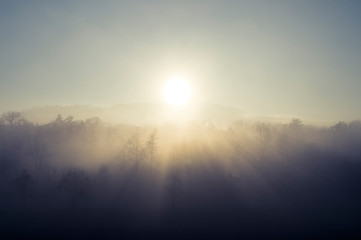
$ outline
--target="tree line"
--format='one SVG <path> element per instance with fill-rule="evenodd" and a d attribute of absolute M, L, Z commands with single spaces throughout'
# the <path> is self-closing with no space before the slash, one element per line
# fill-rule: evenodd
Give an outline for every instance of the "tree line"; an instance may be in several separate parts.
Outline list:
<path fill-rule="evenodd" d="M 335 236 L 358 236 L 361 193 L 361 121 L 341 122 L 329 127 L 317 127 L 305 124 L 299 119 L 294 119 L 287 123 L 269 123 L 236 121 L 227 128 L 219 129 L 208 123 L 192 122 L 182 126 L 167 124 L 160 126 L 138 126 L 105 124 L 97 117 L 77 121 L 72 117 L 55 116 L 52 122 L 40 125 L 29 122 L 19 112 L 5 112 L 0 117 L 0 208 L 0 224 L 7 227 L 5 233 L 11 237 L 13 227 L 17 226 L 23 233 L 46 235 L 57 229 L 66 236 L 70 234 L 87 237 L 92 234 L 133 235 L 135 229 L 143 230 L 137 233 L 177 234 L 182 235 L 201 233 L 216 236 L 225 232 L 263 238 L 274 236 L 293 237 L 293 232 L 299 232 L 298 238 L 313 236 L 325 236 L 333 229 L 339 229 Z"/>

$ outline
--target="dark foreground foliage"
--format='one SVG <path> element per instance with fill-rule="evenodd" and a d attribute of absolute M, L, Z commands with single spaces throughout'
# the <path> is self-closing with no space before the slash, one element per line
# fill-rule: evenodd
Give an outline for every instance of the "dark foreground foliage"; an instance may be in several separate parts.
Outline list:
<path fill-rule="evenodd" d="M 339 123 L 331 127 L 317 127 L 303 125 L 301 121 L 295 120 L 288 124 L 273 124 L 236 122 L 227 129 L 218 129 L 207 123 L 190 123 L 181 127 L 170 125 L 140 128 L 123 125 L 106 125 L 96 118 L 79 121 L 59 116 L 53 122 L 43 125 L 34 125 L 17 114 L 3 114 L 0 126 L 0 239 L 133 239 L 139 237 L 150 239 L 170 238 L 191 239 L 207 238 L 212 239 L 361 239 L 361 122 Z"/>

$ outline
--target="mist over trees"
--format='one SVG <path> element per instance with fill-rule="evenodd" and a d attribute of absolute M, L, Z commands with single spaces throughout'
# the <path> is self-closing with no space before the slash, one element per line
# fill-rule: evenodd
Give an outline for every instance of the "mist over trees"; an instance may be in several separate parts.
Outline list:
<path fill-rule="evenodd" d="M 293 239 L 361 237 L 361 190 L 361 121 L 340 122 L 330 127 L 317 127 L 305 124 L 298 118 L 286 123 L 245 122 L 241 120 L 235 122 L 225 129 L 219 129 L 210 122 L 190 122 L 181 126 L 169 124 L 158 126 L 140 126 L 106 124 L 96 117 L 76 121 L 72 116 L 57 115 L 50 123 L 38 125 L 28 121 L 19 112 L 6 112 L 0 116 L 0 215 L 1 235 L 7 238 L 25 237 L 70 238 L 106 238 L 152 236 L 168 238 L 180 237 L 195 238 L 199 236 L 226 238 L 234 236 L 241 236 L 246 239 L 269 239 L 273 237 Z"/>

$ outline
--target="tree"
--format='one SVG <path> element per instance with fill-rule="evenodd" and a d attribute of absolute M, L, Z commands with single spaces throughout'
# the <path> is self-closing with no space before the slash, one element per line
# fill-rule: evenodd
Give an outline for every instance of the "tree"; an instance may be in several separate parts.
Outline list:
<path fill-rule="evenodd" d="M 44 167 L 46 163 L 45 159 L 47 154 L 47 145 L 45 141 L 43 140 L 38 136 L 39 137 L 34 138 L 33 137 L 29 143 L 29 152 L 34 162 L 35 168 L 39 171 L 38 174 L 43 172 L 45 170 Z"/>
<path fill-rule="evenodd" d="M 55 120 L 56 123 L 62 123 L 63 121 L 62 115 L 60 114 L 58 114 Z"/>
<path fill-rule="evenodd" d="M 258 149 L 259 157 L 260 159 L 264 159 L 266 150 L 271 141 L 272 136 L 270 128 L 266 124 L 262 123 L 256 125 L 256 136 L 258 143 Z"/>
<path fill-rule="evenodd" d="M 125 147 L 127 156 L 127 159 L 135 163 L 135 166 L 138 166 L 140 162 L 144 155 L 144 150 L 138 131 L 135 131 L 128 140 Z"/>
<path fill-rule="evenodd" d="M 303 126 L 303 124 L 301 120 L 296 118 L 293 118 L 289 124 L 289 128 L 294 131 L 299 131 Z"/>
<path fill-rule="evenodd" d="M 14 112 L 10 111 L 12 112 L 6 112 L 1 115 L 0 120 L 4 125 L 8 125 L 12 126 L 17 125 L 24 125 L 28 123 L 29 123 L 21 114 L 20 112 Z"/>
<path fill-rule="evenodd" d="M 73 116 L 69 115 L 64 121 L 67 123 L 71 124 L 73 122 L 74 118 Z"/>
<path fill-rule="evenodd" d="M 60 181 L 59 186 L 66 194 L 68 194 L 71 199 L 72 204 L 75 206 L 79 200 L 85 197 L 89 188 L 90 182 L 90 180 L 88 176 L 84 170 L 76 168 L 71 168 L 66 172 Z"/>
<path fill-rule="evenodd" d="M 20 175 L 15 179 L 13 183 L 15 188 L 21 196 L 24 202 L 24 205 L 26 205 L 27 200 L 30 195 L 30 192 L 31 186 L 33 183 L 33 182 L 32 178 L 28 172 L 24 169 Z"/>
<path fill-rule="evenodd" d="M 100 118 L 98 117 L 91 117 L 93 118 L 89 118 L 85 120 L 85 125 L 90 128 L 97 128 L 101 127 L 103 123 L 102 122 Z"/>
<path fill-rule="evenodd" d="M 155 159 L 156 152 L 157 146 L 157 139 L 158 139 L 157 135 L 157 131 L 155 128 L 152 133 L 150 135 L 146 143 L 146 149 L 150 162 L 153 163 Z"/>

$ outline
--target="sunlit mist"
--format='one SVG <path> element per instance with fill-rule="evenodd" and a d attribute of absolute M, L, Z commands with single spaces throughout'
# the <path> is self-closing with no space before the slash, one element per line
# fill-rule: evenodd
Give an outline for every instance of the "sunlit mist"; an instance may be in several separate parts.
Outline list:
<path fill-rule="evenodd" d="M 191 0 L 144 0 L 12 1 L 0 0 L 0 239 L 136 239 L 265 239 L 361 239 L 361 1 L 353 0 L 336 1 L 238 0 L 213 1 Z"/>

